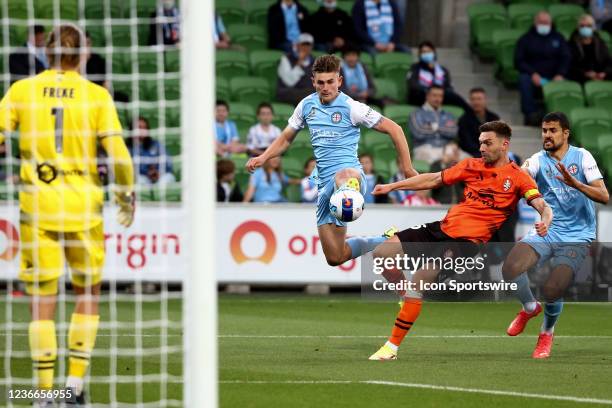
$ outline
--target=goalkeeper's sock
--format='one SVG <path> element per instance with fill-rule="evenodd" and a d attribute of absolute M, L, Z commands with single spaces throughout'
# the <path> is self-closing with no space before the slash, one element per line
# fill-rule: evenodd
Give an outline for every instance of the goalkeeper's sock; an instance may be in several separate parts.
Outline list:
<path fill-rule="evenodd" d="M 53 320 L 34 320 L 29 325 L 29 339 L 30 351 L 33 364 L 34 377 L 36 378 L 37 384 L 40 389 L 53 389 L 54 367 L 57 355 L 57 344 L 55 324 Z"/>
<path fill-rule="evenodd" d="M 351 249 L 351 259 L 353 259 L 363 255 L 364 254 L 372 251 L 380 244 L 386 241 L 388 237 L 382 236 L 371 236 L 367 237 L 352 237 L 347 239 L 347 243 Z"/>
<path fill-rule="evenodd" d="M 554 327 L 563 309 L 563 299 L 559 299 L 553 302 L 546 302 L 544 309 L 544 320 L 541 328 L 541 332 L 545 332 L 551 334 L 554 332 Z"/>
<path fill-rule="evenodd" d="M 84 378 L 90 363 L 91 354 L 94 347 L 99 320 L 99 315 L 93 315 L 73 313 L 71 319 L 68 337 L 69 355 L 68 377 Z M 76 395 L 80 395 L 79 390 Z"/>
<path fill-rule="evenodd" d="M 391 335 L 388 340 L 391 343 L 399 347 L 404 338 L 413 325 L 420 313 L 422 306 L 422 300 L 413 298 L 405 298 L 401 308 L 396 318 Z"/>
<path fill-rule="evenodd" d="M 522 273 L 519 277 L 515 278 L 512 282 L 517 284 L 517 288 L 515 292 L 515 295 L 523 305 L 523 309 L 528 313 L 532 313 L 536 308 L 537 302 L 530 288 L 527 273 Z"/>

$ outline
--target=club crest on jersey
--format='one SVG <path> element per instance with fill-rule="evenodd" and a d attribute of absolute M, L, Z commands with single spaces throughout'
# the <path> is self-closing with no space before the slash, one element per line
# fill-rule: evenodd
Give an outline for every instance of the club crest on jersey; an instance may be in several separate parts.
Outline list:
<path fill-rule="evenodd" d="M 503 188 L 506 193 L 511 188 L 512 184 L 510 179 L 508 178 L 504 181 Z"/>
<path fill-rule="evenodd" d="M 575 164 L 570 164 L 567 169 L 570 174 L 572 175 L 576 175 L 578 172 L 578 166 Z"/>
<path fill-rule="evenodd" d="M 342 114 L 339 112 L 334 112 L 333 114 L 332 112 L 331 119 L 332 123 L 336 124 L 340 122 L 342 119 Z"/>

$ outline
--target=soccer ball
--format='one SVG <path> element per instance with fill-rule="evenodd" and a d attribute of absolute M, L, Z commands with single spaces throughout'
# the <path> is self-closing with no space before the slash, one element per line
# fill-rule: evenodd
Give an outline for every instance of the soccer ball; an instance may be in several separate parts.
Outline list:
<path fill-rule="evenodd" d="M 332 195 L 329 205 L 331 213 L 339 220 L 345 222 L 349 222 L 357 220 L 362 215 L 364 208 L 364 197 L 360 192 L 347 188 L 341 188 Z"/>

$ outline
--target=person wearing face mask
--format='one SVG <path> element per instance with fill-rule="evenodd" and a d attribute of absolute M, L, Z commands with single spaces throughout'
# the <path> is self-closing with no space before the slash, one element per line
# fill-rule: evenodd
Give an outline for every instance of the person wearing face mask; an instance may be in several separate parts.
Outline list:
<path fill-rule="evenodd" d="M 518 40 L 515 52 L 515 65 L 519 73 L 519 89 L 521 96 L 521 109 L 524 116 L 525 125 L 535 126 L 540 124 L 541 113 L 536 99 L 541 93 L 542 86 L 551 81 L 563 80 L 567 75 L 571 60 L 571 56 L 568 45 L 564 38 L 553 26 L 550 14 L 545 11 L 540 11 L 534 18 L 534 26 Z"/>
<path fill-rule="evenodd" d="M 9 57 L 9 70 L 11 77 L 11 83 L 24 78 L 35 75 L 43 71 L 49 67 L 47 56 L 45 52 L 45 45 L 46 39 L 45 30 L 42 25 L 36 25 L 29 28 L 29 36 L 27 41 L 23 46 L 24 50 L 11 53 Z"/>
<path fill-rule="evenodd" d="M 453 105 L 461 107 L 465 110 L 469 109 L 469 106 L 465 100 L 453 90 L 449 71 L 443 66 L 437 62 L 436 50 L 432 42 L 428 41 L 424 41 L 419 44 L 419 61 L 411 66 L 407 76 L 408 85 L 408 104 L 420 106 L 425 102 L 425 96 L 427 91 L 434 85 L 440 87 L 444 90 L 444 103 L 448 105 Z"/>
<path fill-rule="evenodd" d="M 344 10 L 338 9 L 336 0 L 322 0 L 321 6 L 313 15 L 309 17 L 308 23 L 315 40 L 315 49 L 331 53 L 341 50 L 346 46 L 346 44 L 352 41 L 354 36 L 353 29 L 353 24 L 351 18 Z"/>
<path fill-rule="evenodd" d="M 592 80 L 604 80 L 612 78 L 612 63 L 609 52 L 608 47 L 595 30 L 595 21 L 591 15 L 586 14 L 580 17 L 577 28 L 570 37 L 569 43 L 572 57 L 572 61 L 568 77 L 573 80 L 583 83 Z"/>
<path fill-rule="evenodd" d="M 149 40 L 149 45 L 156 45 L 160 44 L 169 45 L 175 45 L 179 43 L 180 39 L 180 31 L 179 22 L 180 18 L 178 9 L 175 0 L 163 0 L 160 7 L 159 7 L 151 14 L 152 24 L 150 25 Z"/>
<path fill-rule="evenodd" d="M 309 33 L 302 33 L 298 38 L 295 53 L 288 53 L 281 58 L 277 71 L 278 75 L 276 99 L 281 102 L 297 105 L 301 99 L 312 93 L 312 68 L 314 61 L 312 54 L 314 39 Z"/>

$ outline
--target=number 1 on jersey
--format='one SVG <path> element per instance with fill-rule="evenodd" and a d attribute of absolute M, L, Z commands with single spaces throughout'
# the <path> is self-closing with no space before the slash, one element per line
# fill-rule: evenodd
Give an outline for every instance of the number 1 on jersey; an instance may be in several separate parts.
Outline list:
<path fill-rule="evenodd" d="M 55 145 L 57 153 L 63 153 L 63 123 L 64 107 L 56 107 L 51 109 L 51 113 L 55 116 Z"/>

